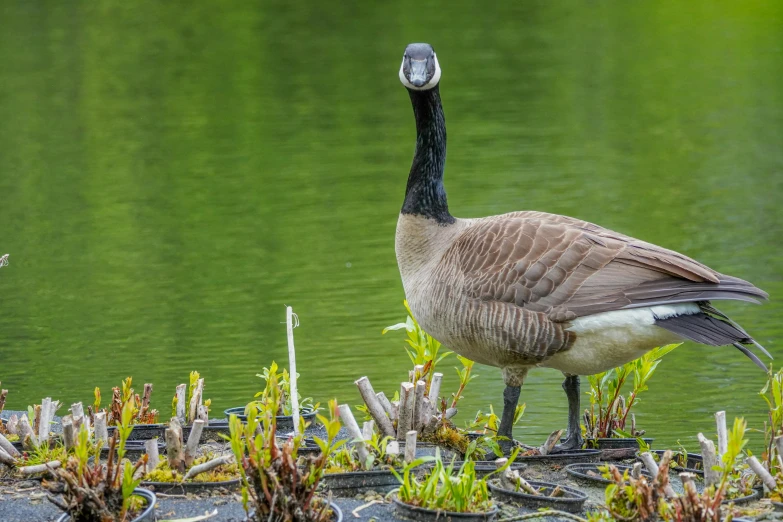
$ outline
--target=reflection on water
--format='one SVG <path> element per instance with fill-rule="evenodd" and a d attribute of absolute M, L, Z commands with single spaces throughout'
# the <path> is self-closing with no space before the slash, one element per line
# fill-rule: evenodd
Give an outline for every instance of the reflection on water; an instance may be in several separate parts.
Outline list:
<path fill-rule="evenodd" d="M 89 400 L 94 386 L 109 388 L 126 375 L 155 383 L 154 404 L 165 411 L 175 386 L 194 368 L 203 373 L 216 410 L 245 402 L 260 385 L 254 374 L 272 360 L 285 361 L 284 304 L 293 305 L 302 322 L 296 333 L 303 392 L 323 402 L 334 395 L 351 404 L 360 402 L 352 380 L 368 374 L 376 387 L 393 393 L 408 366 L 401 335 L 379 335 L 383 327 L 403 319 L 402 291 L 393 250 L 394 229 L 414 144 L 414 128 L 408 99 L 396 76 L 402 52 L 408 41 L 427 40 L 435 46 L 443 69 L 442 92 L 449 129 L 447 184 L 452 212 L 465 218 L 533 208 L 582 218 L 689 254 L 721 271 L 754 281 L 774 297 L 765 307 L 722 305 L 775 354 L 783 338 L 780 326 L 783 218 L 779 205 L 783 182 L 783 4 L 676 1 L 649 3 L 528 2 L 515 6 L 401 5 L 250 3 L 213 8 L 199 2 L 185 9 L 159 2 L 72 5 L 54 2 L 2 3 L 0 41 L 0 253 L 11 252 L 10 265 L 0 270 L 0 379 L 10 391 L 9 405 L 18 408 L 47 395 L 67 401 Z M 711 430 L 714 409 L 763 422 L 762 373 L 732 348 L 710 348 L 687 344 L 665 359 L 639 406 L 638 423 L 661 442 L 690 441 L 697 431 Z M 565 423 L 566 403 L 556 371 L 533 371 L 521 397 L 529 406 L 518 435 L 536 440 Z M 500 408 L 502 384 L 498 370 L 482 367 L 468 390 L 462 417 L 491 403 Z"/>

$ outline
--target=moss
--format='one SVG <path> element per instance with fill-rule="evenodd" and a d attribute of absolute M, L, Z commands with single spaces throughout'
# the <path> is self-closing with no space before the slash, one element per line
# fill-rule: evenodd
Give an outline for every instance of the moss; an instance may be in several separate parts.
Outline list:
<path fill-rule="evenodd" d="M 434 433 L 426 435 L 421 438 L 421 442 L 430 442 L 454 451 L 465 454 L 470 443 L 470 439 L 463 433 L 456 429 L 453 425 L 447 424 L 441 424 Z"/>
<path fill-rule="evenodd" d="M 224 482 L 240 478 L 239 468 L 235 462 L 227 465 L 222 465 L 215 469 L 198 475 L 186 482 Z M 183 475 L 176 471 L 170 468 L 167 459 L 163 459 L 156 468 L 147 474 L 144 479 L 145 481 L 156 482 L 181 483 Z M 204 463 L 216 457 L 214 454 L 209 453 L 201 457 L 195 459 L 191 467 Z"/>
<path fill-rule="evenodd" d="M 31 451 L 27 451 L 23 452 L 21 457 L 17 461 L 19 467 L 30 466 L 46 463 L 54 460 L 58 460 L 63 463 L 67 460 L 67 454 L 64 445 L 58 443 L 50 446 L 44 445 L 38 447 Z"/>
<path fill-rule="evenodd" d="M 19 435 L 13 434 L 6 434 L 5 436 L 9 442 L 18 442 L 20 439 Z"/>

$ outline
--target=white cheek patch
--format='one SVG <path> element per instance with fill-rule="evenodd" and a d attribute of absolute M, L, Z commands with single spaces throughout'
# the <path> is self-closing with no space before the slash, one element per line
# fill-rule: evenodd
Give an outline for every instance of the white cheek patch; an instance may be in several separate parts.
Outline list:
<path fill-rule="evenodd" d="M 435 67 L 435 71 L 431 80 L 426 84 L 420 87 L 415 86 L 409 82 L 404 73 L 404 57 L 399 72 L 399 79 L 404 86 L 410 89 L 419 91 L 431 89 L 438 84 L 441 76 L 441 70 L 436 56 L 434 53 L 433 56 Z"/>

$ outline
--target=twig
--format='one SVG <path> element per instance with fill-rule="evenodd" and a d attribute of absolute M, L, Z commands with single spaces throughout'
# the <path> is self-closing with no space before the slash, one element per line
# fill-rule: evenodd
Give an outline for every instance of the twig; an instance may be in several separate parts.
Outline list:
<path fill-rule="evenodd" d="M 426 425 L 428 420 L 424 402 L 426 386 L 426 382 L 422 380 L 418 380 L 415 384 L 414 395 L 414 403 L 413 422 L 412 429 L 419 430 Z"/>
<path fill-rule="evenodd" d="M 184 462 L 186 468 L 190 466 L 196 457 L 199 443 L 203 429 L 204 424 L 205 424 L 203 420 L 195 420 L 192 425 L 184 450 Z"/>
<path fill-rule="evenodd" d="M 176 395 L 177 399 L 176 410 L 176 417 L 180 420 L 181 425 L 185 425 L 187 421 L 186 416 L 186 410 L 188 405 L 186 404 L 187 398 L 187 384 L 179 384 L 176 388 Z"/>
<path fill-rule="evenodd" d="M 353 444 L 356 449 L 363 468 L 365 465 L 369 453 L 364 442 L 363 434 L 359 428 L 354 416 L 349 405 L 343 404 L 338 406 L 339 414 L 344 426 L 353 440 Z"/>
<path fill-rule="evenodd" d="M 29 475 L 43 472 L 56 469 L 61 466 L 61 461 L 56 460 L 45 463 L 37 465 L 21 467 L 17 468 L 18 472 L 24 475 Z"/>
<path fill-rule="evenodd" d="M 728 448 L 728 441 L 726 417 L 726 411 L 717 411 L 715 415 L 718 439 L 717 452 L 717 457 L 719 461 L 721 461 Z"/>
<path fill-rule="evenodd" d="M 713 468 L 718 465 L 719 461 L 716 452 L 714 442 L 708 439 L 700 432 L 697 437 L 701 447 L 704 471 L 705 485 L 709 486 L 718 484 L 721 478 L 719 472 Z"/>
<path fill-rule="evenodd" d="M 396 416 L 394 414 L 394 410 L 391 403 L 387 397 L 386 397 L 385 393 L 381 391 L 376 393 L 376 397 L 380 403 L 382 407 L 389 417 L 390 420 L 396 420 Z"/>
<path fill-rule="evenodd" d="M 496 522 L 513 522 L 525 520 L 529 520 L 554 516 L 580 522 L 587 522 L 587 520 L 574 514 L 557 510 L 544 510 L 536 512 L 500 519 Z"/>
<path fill-rule="evenodd" d="M 561 438 L 564 430 L 556 430 L 550 434 L 544 444 L 538 448 L 541 455 L 549 455 L 554 447 Z"/>
<path fill-rule="evenodd" d="M 762 481 L 769 491 L 773 491 L 776 489 L 777 485 L 774 477 L 762 465 L 754 455 L 745 459 L 745 462 Z"/>
<path fill-rule="evenodd" d="M 231 463 L 233 459 L 233 455 L 223 455 L 225 456 L 218 457 L 199 465 L 193 467 L 183 476 L 183 481 L 190 479 L 200 474 L 211 470 L 223 465 Z"/>
<path fill-rule="evenodd" d="M 405 454 L 405 462 L 409 463 L 415 460 L 416 453 L 417 439 L 417 430 L 410 430 L 406 433 Z"/>
<path fill-rule="evenodd" d="M 0 449 L 4 450 L 8 454 L 12 457 L 16 457 L 21 456 L 19 452 L 13 445 L 4 435 L 0 434 Z"/>
<path fill-rule="evenodd" d="M 360 518 L 359 511 L 372 506 L 373 505 L 378 504 L 382 504 L 385 502 L 381 500 L 373 500 L 356 508 L 352 511 L 352 515 L 356 518 Z"/>
<path fill-rule="evenodd" d="M 415 398 L 414 393 L 414 384 L 409 382 L 401 382 L 400 398 L 399 413 L 397 431 L 397 440 L 405 440 L 407 432 L 411 430 L 413 426 L 414 402 Z"/>
<path fill-rule="evenodd" d="M 427 396 L 430 400 L 433 405 L 438 403 L 439 396 L 443 375 L 442 373 L 437 372 L 433 374 L 429 390 Z"/>

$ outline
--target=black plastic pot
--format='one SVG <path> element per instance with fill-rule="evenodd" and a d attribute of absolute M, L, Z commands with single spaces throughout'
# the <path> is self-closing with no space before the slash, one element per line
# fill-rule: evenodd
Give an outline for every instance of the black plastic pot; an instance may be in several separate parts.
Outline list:
<path fill-rule="evenodd" d="M 294 431 L 293 416 L 276 416 L 277 430 L 280 432 Z M 224 410 L 227 420 L 231 414 L 235 414 L 242 422 L 247 422 L 247 417 L 245 414 L 245 406 L 235 407 Z M 300 417 L 304 419 L 307 422 L 313 422 L 317 416 L 311 408 L 304 408 L 300 410 Z"/>
<path fill-rule="evenodd" d="M 575 488 L 560 485 L 560 489 L 564 492 L 564 496 L 558 497 L 547 497 L 558 485 L 544 482 L 528 482 L 533 488 L 543 489 L 541 496 L 504 489 L 500 485 L 499 479 L 488 481 L 488 486 L 494 498 L 503 501 L 518 504 L 530 509 L 549 508 L 575 513 L 581 512 L 584 504 L 588 498 L 587 494 Z"/>
<path fill-rule="evenodd" d="M 399 487 L 400 483 L 390 470 L 372 470 L 370 471 L 362 471 L 341 473 L 325 474 L 321 480 L 322 483 L 337 496 L 348 497 L 371 490 L 384 493 Z"/>
<path fill-rule="evenodd" d="M 599 462 L 601 455 L 601 450 L 576 450 L 565 453 L 559 453 L 548 455 L 517 456 L 515 462 L 533 465 L 563 465 L 571 463 L 584 463 Z"/>
<path fill-rule="evenodd" d="M 462 460 L 465 456 L 461 453 L 451 449 L 431 443 L 423 443 L 417 442 L 416 447 L 416 458 L 427 456 L 435 456 L 438 450 L 442 460 L 446 463 L 450 462 L 453 459 Z M 401 454 L 404 454 L 405 447 L 405 443 L 401 441 L 399 444 Z"/>
<path fill-rule="evenodd" d="M 598 467 L 604 465 L 597 463 L 577 463 L 566 466 L 566 472 L 577 481 L 584 484 L 594 486 L 597 484 L 610 484 L 612 481 L 603 477 Z M 634 467 L 622 464 L 612 464 L 622 473 L 626 470 L 630 472 Z M 642 468 L 642 475 L 651 480 L 654 478 L 650 472 Z"/>
<path fill-rule="evenodd" d="M 483 477 L 497 470 L 498 468 L 494 461 L 475 461 L 475 472 L 478 477 Z M 509 466 L 509 469 L 521 471 L 527 467 L 527 464 L 515 462 Z M 454 469 L 457 470 L 461 467 L 464 461 L 456 461 L 454 464 Z"/>
<path fill-rule="evenodd" d="M 126 440 L 125 450 L 126 452 L 125 457 L 132 460 L 136 460 L 145 454 L 145 440 Z M 158 439 L 157 447 L 160 454 L 165 453 L 166 446 L 162 439 Z M 105 458 L 108 457 L 109 451 L 109 446 L 104 446 L 101 451 L 101 457 Z M 117 447 L 120 446 L 118 442 Z"/>
<path fill-rule="evenodd" d="M 754 490 L 752 494 L 745 496 L 729 500 L 722 501 L 722 504 L 733 504 L 737 505 L 744 504 L 751 502 L 759 498 L 760 494 L 757 490 Z"/>
<path fill-rule="evenodd" d="M 202 444 L 210 442 L 226 442 L 226 440 L 220 436 L 223 434 L 227 436 L 231 433 L 230 432 L 227 420 L 210 420 L 208 424 L 203 427 L 199 442 Z M 183 426 L 183 440 L 187 441 L 193 425 Z"/>
<path fill-rule="evenodd" d="M 623 449 L 628 448 L 639 449 L 639 444 L 637 438 L 599 438 L 595 439 L 590 439 L 586 440 L 587 448 L 594 449 Z M 642 438 L 642 441 L 650 447 L 654 439 L 650 438 Z"/>
<path fill-rule="evenodd" d="M 158 423 L 156 424 L 137 424 L 132 426 L 132 430 L 127 440 L 140 440 L 142 441 L 152 439 L 156 437 L 163 439 L 167 425 L 165 424 Z M 111 437 L 116 429 L 116 426 L 112 426 L 108 428 L 108 436 Z"/>
<path fill-rule="evenodd" d="M 230 491 L 239 490 L 241 483 L 240 478 L 235 480 L 216 482 L 183 482 L 179 483 L 171 482 L 156 482 L 142 481 L 141 486 L 148 488 L 156 493 L 169 494 L 177 494 L 181 495 L 189 493 L 197 493 L 205 491 L 214 491 L 220 489 L 224 489 Z"/>
<path fill-rule="evenodd" d="M 136 488 L 133 493 L 133 494 L 144 498 L 147 502 L 147 506 L 142 513 L 130 522 L 155 522 L 155 518 L 156 495 L 151 491 L 141 488 Z M 66 512 L 57 519 L 57 522 L 68 522 L 72 519 Z"/>
<path fill-rule="evenodd" d="M 477 522 L 490 521 L 495 519 L 499 511 L 496 505 L 491 511 L 482 513 L 461 513 L 428 509 L 420 507 L 412 506 L 403 502 L 395 496 L 391 498 L 394 504 L 395 512 L 407 519 L 422 522 L 432 522 L 437 520 L 439 522 Z"/>
<path fill-rule="evenodd" d="M 702 455 L 691 453 L 687 453 L 686 466 L 682 467 L 678 464 L 671 466 L 680 471 L 689 472 L 703 476 L 704 473 Z M 666 450 L 654 450 L 651 452 L 655 454 L 660 458 L 663 456 Z M 674 458 L 671 462 L 675 462 Z"/>
<path fill-rule="evenodd" d="M 783 512 L 783 502 L 779 502 L 773 501 L 771 503 L 773 507 L 776 512 Z"/>

